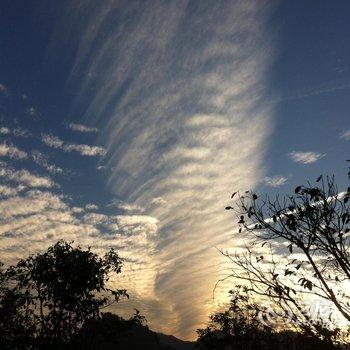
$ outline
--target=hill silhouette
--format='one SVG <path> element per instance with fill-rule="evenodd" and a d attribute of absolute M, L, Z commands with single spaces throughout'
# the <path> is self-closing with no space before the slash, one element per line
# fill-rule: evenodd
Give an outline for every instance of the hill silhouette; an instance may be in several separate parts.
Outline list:
<path fill-rule="evenodd" d="M 120 350 L 135 349 L 164 350 L 190 350 L 194 349 L 194 343 L 181 340 L 173 336 L 155 332 L 150 330 L 148 326 L 134 320 L 126 320 L 115 314 L 111 313 L 104 313 L 97 319 L 91 319 L 84 324 L 81 329 L 72 340 L 68 346 L 71 349 L 98 350 L 103 350 L 122 349 Z"/>
<path fill-rule="evenodd" d="M 157 333 L 152 331 L 147 326 L 136 324 L 138 325 L 133 325 L 129 333 L 126 337 L 122 339 L 118 345 L 118 349 L 126 350 L 133 349 L 165 350 L 193 350 L 195 344 L 194 342 L 184 341 L 179 339 L 174 336 L 161 333 Z M 100 350 L 110 349 L 107 347 L 101 347 L 96 349 Z M 115 347 L 111 347 L 111 349 L 115 349 Z"/>

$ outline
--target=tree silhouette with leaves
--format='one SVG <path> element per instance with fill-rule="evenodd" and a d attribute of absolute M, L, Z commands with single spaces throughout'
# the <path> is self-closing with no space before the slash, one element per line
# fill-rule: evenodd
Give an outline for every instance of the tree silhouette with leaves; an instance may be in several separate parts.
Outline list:
<path fill-rule="evenodd" d="M 249 295 L 240 287 L 230 291 L 230 302 L 228 308 L 223 311 L 217 312 L 211 315 L 209 324 L 206 328 L 197 330 L 198 335 L 197 346 L 198 349 L 207 349 L 220 350 L 229 349 L 256 350 L 254 349 L 264 350 L 271 349 L 268 340 L 271 336 L 272 332 L 271 328 L 262 323 L 259 316 L 261 309 L 258 304 L 250 300 Z"/>
<path fill-rule="evenodd" d="M 248 290 L 263 297 L 267 297 L 279 305 L 282 314 L 291 314 L 293 322 L 306 331 L 316 334 L 332 343 L 339 335 L 339 328 L 331 327 L 332 315 L 326 323 L 320 318 L 314 319 L 303 306 L 303 298 L 315 297 L 330 304 L 349 322 L 350 318 L 350 295 L 344 286 L 350 279 L 350 188 L 340 193 L 333 177 L 319 176 L 314 184 L 308 183 L 303 186 L 297 186 L 293 194 L 285 197 L 263 198 L 251 191 L 241 194 L 237 192 L 232 195 L 233 199 L 239 198 L 236 203 L 225 208 L 233 211 L 238 220 L 240 234 L 252 240 L 246 248 L 246 253 L 233 255 L 223 252 L 236 265 L 232 272 L 232 276 L 245 282 Z M 350 170 L 348 176 L 350 180 Z"/>
<path fill-rule="evenodd" d="M 142 326 L 146 321 L 144 315 L 143 317 L 137 309 L 134 315 L 129 319 L 126 320 L 118 315 L 109 312 L 101 313 L 100 318 L 91 318 L 87 320 L 79 330 L 70 343 L 68 349 L 102 350 L 121 348 L 125 348 L 125 343 L 128 343 L 129 337 L 134 335 L 134 328 L 138 326 L 142 328 Z"/>
<path fill-rule="evenodd" d="M 256 299 L 253 294 L 246 286 L 238 285 L 235 289 L 229 292 L 230 296 L 230 302 L 227 308 L 211 315 L 209 323 L 206 328 L 197 330 L 198 336 L 196 344 L 196 349 L 203 350 L 294 350 L 320 350 L 341 349 L 340 347 L 336 348 L 326 340 L 321 339 L 314 334 L 302 332 L 297 329 L 280 329 L 274 324 L 269 324 L 268 314 L 271 310 Z M 282 317 L 279 321 L 283 321 Z"/>
<path fill-rule="evenodd" d="M 19 261 L 17 264 L 1 270 L 0 279 L 0 326 L 2 331 L 0 335 L 0 347 L 5 349 L 45 349 L 64 348 L 87 320 L 99 318 L 100 309 L 118 301 L 122 297 L 129 297 L 125 289 L 110 289 L 107 285 L 110 274 L 120 274 L 122 265 L 122 261 L 114 250 L 110 250 L 104 257 L 100 257 L 89 249 L 85 250 L 80 247 L 74 247 L 69 243 L 60 241 L 44 252 Z"/>

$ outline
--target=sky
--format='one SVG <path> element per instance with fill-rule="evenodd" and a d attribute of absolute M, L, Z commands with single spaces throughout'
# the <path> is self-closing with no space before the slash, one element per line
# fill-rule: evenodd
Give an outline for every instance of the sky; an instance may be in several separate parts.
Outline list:
<path fill-rule="evenodd" d="M 236 222 L 225 209 L 233 191 L 253 189 L 259 193 L 288 194 L 298 185 L 317 178 L 321 174 L 335 175 L 340 189 L 346 186 L 346 161 L 350 156 L 350 3 L 346 1 L 296 1 L 233 0 L 229 1 L 93 0 L 32 1 L 3 0 L 0 11 L 0 257 L 6 264 L 42 250 L 60 239 L 74 242 L 102 254 L 113 246 L 124 259 L 123 275 L 110 282 L 127 288 L 131 298 L 115 308 L 123 315 L 136 306 L 145 315 L 151 329 L 193 340 L 197 328 L 204 325 L 210 313 L 225 302 L 230 283 L 223 284 L 213 293 L 215 282 L 227 273 L 228 263 L 217 249 L 239 249 L 243 242 L 235 236 Z"/>

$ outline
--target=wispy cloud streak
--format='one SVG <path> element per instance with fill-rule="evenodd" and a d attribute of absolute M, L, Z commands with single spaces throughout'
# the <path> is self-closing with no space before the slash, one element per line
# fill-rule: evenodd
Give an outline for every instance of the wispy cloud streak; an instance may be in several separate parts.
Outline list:
<path fill-rule="evenodd" d="M 343 132 L 340 137 L 342 138 L 340 139 L 348 140 L 346 141 L 350 140 L 350 130 L 347 130 Z"/>
<path fill-rule="evenodd" d="M 84 156 L 103 156 L 106 154 L 106 150 L 102 147 L 98 146 L 93 146 L 82 144 L 74 144 L 65 142 L 56 136 L 55 136 L 48 134 L 44 134 L 43 133 L 42 138 L 43 143 L 50 147 L 63 150 L 65 152 L 76 152 Z"/>
<path fill-rule="evenodd" d="M 0 127 L 0 134 L 3 135 L 12 135 L 16 137 L 29 137 L 30 135 L 29 131 L 25 129 L 23 129 L 19 127 L 12 129 L 2 126 L 4 127 Z"/>
<path fill-rule="evenodd" d="M 7 182 L 13 182 L 31 188 L 50 188 L 55 186 L 55 183 L 48 177 L 34 174 L 25 169 L 16 170 L 9 166 L 5 163 L 0 163 L 0 178 Z"/>
<path fill-rule="evenodd" d="M 284 185 L 288 180 L 286 177 L 282 176 L 274 176 L 272 177 L 265 177 L 263 181 L 265 184 L 266 185 L 270 187 L 276 188 Z"/>
<path fill-rule="evenodd" d="M 66 126 L 70 129 L 74 131 L 76 131 L 84 133 L 94 133 L 99 131 L 98 128 L 86 126 L 87 125 L 78 124 L 74 123 L 70 123 Z"/>
<path fill-rule="evenodd" d="M 50 164 L 48 161 L 48 157 L 41 153 L 40 151 L 35 150 L 31 152 L 31 154 L 32 158 L 35 163 L 41 166 L 49 172 L 49 173 L 54 174 L 61 174 L 63 173 L 63 169 L 53 164 Z"/>
<path fill-rule="evenodd" d="M 8 157 L 14 159 L 24 159 L 28 158 L 28 157 L 27 153 L 21 150 L 15 146 L 10 144 L 3 143 L 1 144 L 0 145 L 0 156 L 4 157 Z"/>
<path fill-rule="evenodd" d="M 325 156 L 326 155 L 321 153 L 315 152 L 306 152 L 294 151 L 290 153 L 289 152 L 289 157 L 294 161 L 298 163 L 305 164 L 309 164 L 317 162 L 319 160 Z"/>
<path fill-rule="evenodd" d="M 108 182 L 116 197 L 145 209 L 145 214 L 157 219 L 159 229 L 154 236 L 147 235 L 146 239 L 157 247 L 157 251 L 145 252 L 150 258 L 149 264 L 141 267 L 139 279 L 144 271 L 153 271 L 153 299 L 162 310 L 171 310 L 173 318 L 148 317 L 153 328 L 191 338 L 195 329 L 202 323 L 213 306 L 212 289 L 220 273 L 220 256 L 213 246 L 230 244 L 231 220 L 223 210 L 231 190 L 249 188 L 258 184 L 264 176 L 262 164 L 267 139 L 271 131 L 271 104 L 265 104 L 266 76 L 273 57 L 273 50 L 265 26 L 270 7 L 263 1 L 246 1 L 170 1 L 135 2 L 123 1 L 102 2 L 98 7 L 93 0 L 73 5 L 66 11 L 77 26 L 78 51 L 70 82 L 79 86 L 79 93 L 71 113 L 84 112 L 90 124 L 98 120 L 102 126 L 100 140 L 105 143 L 108 153 L 105 165 L 112 169 Z M 138 292 L 143 283 L 137 283 L 135 287 Z"/>

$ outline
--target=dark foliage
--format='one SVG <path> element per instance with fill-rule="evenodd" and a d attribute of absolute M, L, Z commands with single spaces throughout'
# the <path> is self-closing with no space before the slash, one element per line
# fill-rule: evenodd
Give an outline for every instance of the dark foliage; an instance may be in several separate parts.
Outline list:
<path fill-rule="evenodd" d="M 98 350 L 119 349 L 148 349 L 152 350 L 179 349 L 192 349 L 192 343 L 182 341 L 171 336 L 159 335 L 144 326 L 145 319 L 137 309 L 131 318 L 126 320 L 114 314 L 99 312 L 104 308 L 119 301 L 121 297 L 128 297 L 126 290 L 120 289 L 112 290 L 106 286 L 111 273 L 117 274 L 121 272 L 122 262 L 116 253 L 112 249 L 103 257 L 98 256 L 89 249 L 85 250 L 79 247 L 74 247 L 69 243 L 59 241 L 45 252 L 19 261 L 16 265 L 10 266 L 6 269 L 0 264 L 0 349 L 16 350 L 47 349 L 59 350 L 64 349 Z"/>
<path fill-rule="evenodd" d="M 137 310 L 135 315 L 127 321 L 117 315 L 110 313 L 102 313 L 100 317 L 88 319 L 83 325 L 82 327 L 69 344 L 69 349 L 78 349 L 95 350 L 102 349 L 106 350 L 110 349 L 114 349 L 119 345 L 118 349 L 126 339 L 132 334 L 132 330 L 135 325 L 142 325 L 145 320 Z"/>
<path fill-rule="evenodd" d="M 189 350 L 193 349 L 193 344 L 189 342 L 184 342 L 174 337 L 156 333 L 150 330 L 144 324 L 144 318 L 137 311 L 130 320 L 125 320 L 114 314 L 108 313 L 104 313 L 97 319 L 91 319 L 86 322 L 71 343 L 68 349 L 101 350 L 125 350 L 136 349 L 159 350 Z"/>
<path fill-rule="evenodd" d="M 281 317 L 288 314 L 293 326 L 309 336 L 315 336 L 328 343 L 329 349 L 342 342 L 342 334 L 330 314 L 327 319 L 317 318 L 306 310 L 302 301 L 304 297 L 312 296 L 333 305 L 337 312 L 350 322 L 350 294 L 342 287 L 350 278 L 350 187 L 345 191 L 339 192 L 333 177 L 318 176 L 314 184 L 309 183 L 296 187 L 293 194 L 285 197 L 265 198 L 248 190 L 243 195 L 236 191 L 233 196 L 237 200 L 236 204 L 226 207 L 226 210 L 232 210 L 238 220 L 240 234 L 250 240 L 245 253 L 232 255 L 224 253 L 235 265 L 231 276 L 244 282 L 247 290 L 262 298 L 268 298 L 279 307 Z M 268 249 L 267 254 L 260 254 L 263 246 Z"/>
<path fill-rule="evenodd" d="M 88 320 L 99 318 L 100 308 L 107 306 L 123 297 L 128 297 L 126 290 L 112 290 L 106 287 L 110 272 L 117 274 L 121 272 L 122 262 L 116 253 L 112 249 L 102 258 L 95 254 L 90 249 L 84 250 L 79 247 L 74 247 L 68 243 L 59 241 L 45 252 L 20 261 L 15 265 L 1 271 L 0 290 L 0 349 L 51 349 L 64 347 Z"/>
<path fill-rule="evenodd" d="M 312 334 L 308 334 L 294 331 L 279 331 L 268 326 L 263 321 L 262 316 L 265 310 L 258 304 L 250 301 L 247 293 L 243 292 L 241 288 L 230 292 L 231 296 L 230 305 L 226 311 L 216 313 L 211 315 L 209 325 L 204 329 L 197 330 L 198 338 L 196 348 L 203 350 L 305 350 L 328 350 L 332 348 L 327 341 L 323 340 Z"/>
<path fill-rule="evenodd" d="M 231 296 L 230 305 L 226 311 L 216 313 L 211 315 L 209 325 L 204 329 L 197 330 L 198 336 L 197 347 L 200 349 L 209 349 L 218 350 L 230 348 L 235 349 L 247 349 L 251 350 L 260 349 L 262 350 L 269 349 L 268 341 L 271 335 L 271 329 L 263 324 L 259 318 L 259 306 L 255 303 L 250 302 L 248 296 L 240 293 L 240 290 L 230 292 Z"/>

